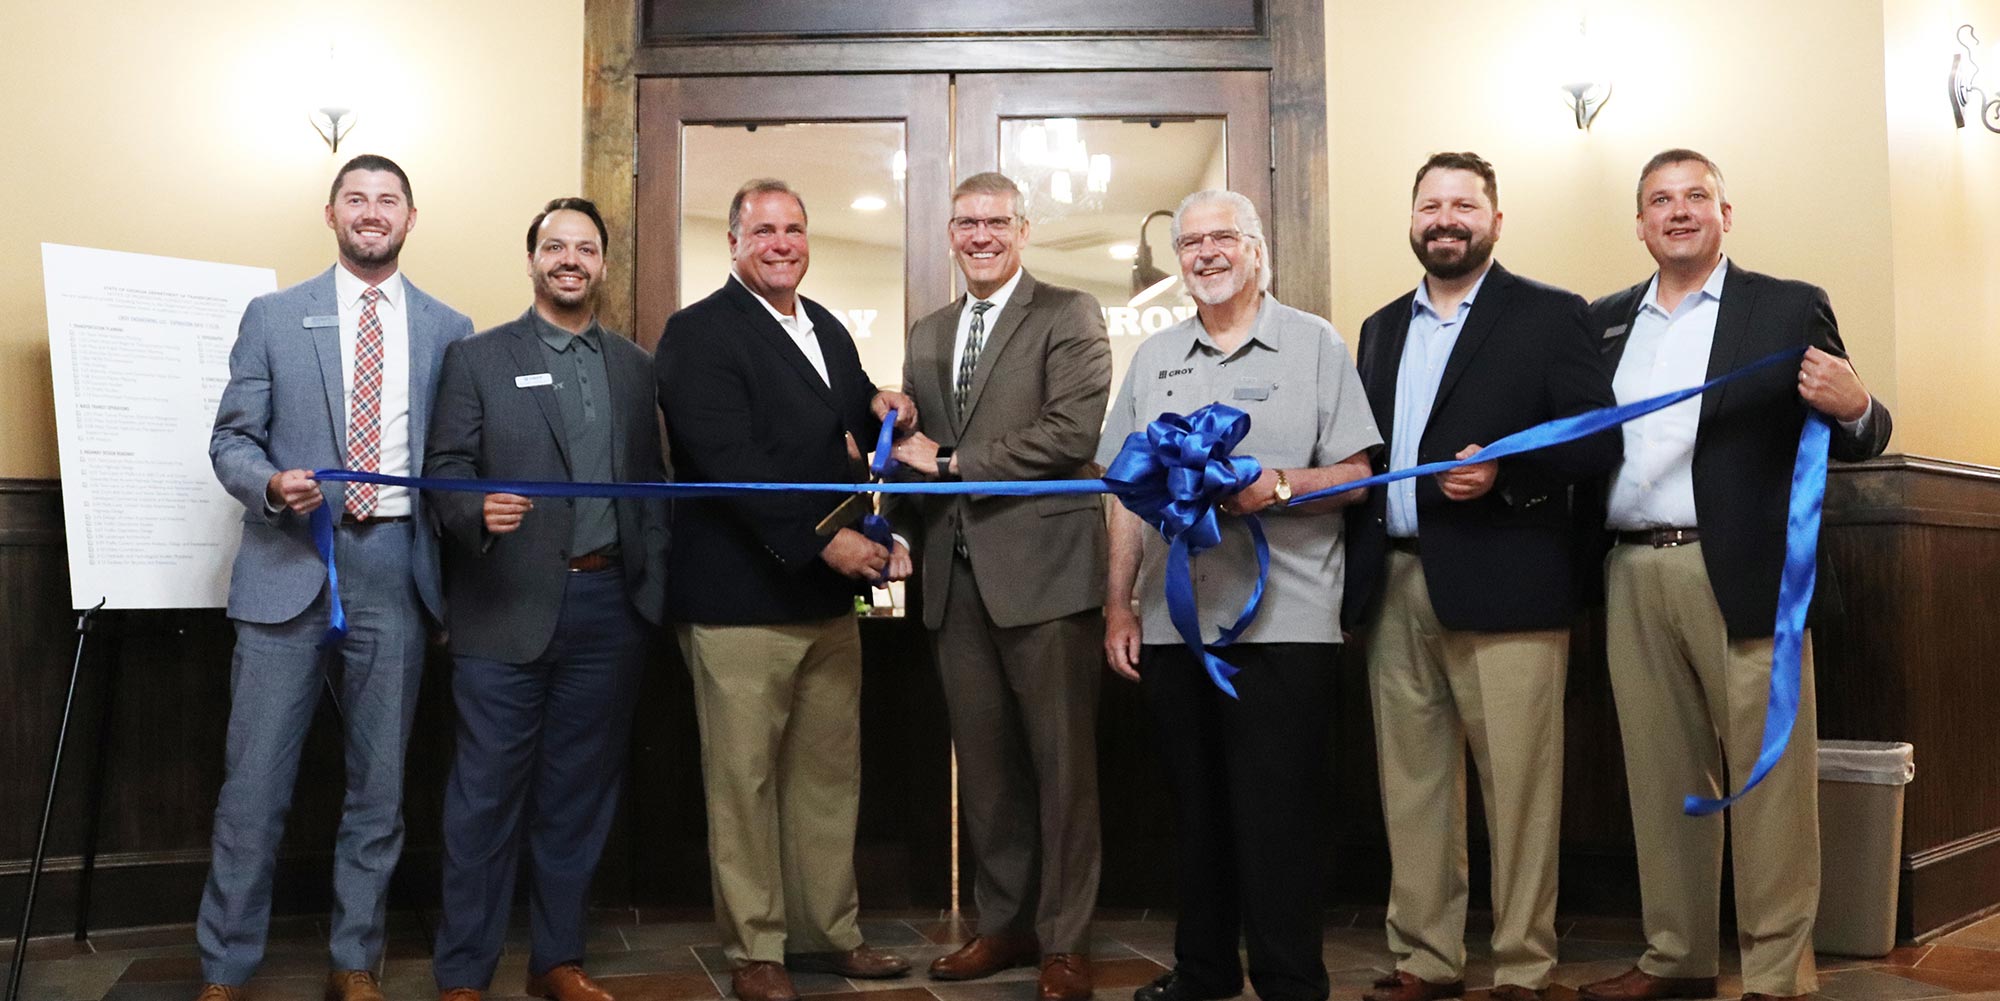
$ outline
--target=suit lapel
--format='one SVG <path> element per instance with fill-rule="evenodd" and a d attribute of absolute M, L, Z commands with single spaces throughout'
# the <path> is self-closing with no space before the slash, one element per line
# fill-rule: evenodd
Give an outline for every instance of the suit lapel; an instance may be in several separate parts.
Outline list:
<path fill-rule="evenodd" d="M 990 377 L 994 365 L 1010 340 L 1023 323 L 1031 306 L 1037 282 L 1024 270 L 998 321 L 985 335 L 965 409 L 960 421 L 961 427 L 969 421 L 970 415 L 976 408 L 984 388 Z"/>
<path fill-rule="evenodd" d="M 731 301 L 744 316 L 746 322 L 766 350 L 779 358 L 830 408 L 839 409 L 828 381 L 832 378 L 832 367 L 824 380 L 799 345 L 757 299 L 755 295 L 732 276 L 726 280 Z M 807 308 L 804 297 L 795 297 L 795 310 L 802 314 Z M 819 323 L 815 322 L 815 336 L 818 336 Z M 822 355 L 826 354 L 822 340 Z"/>
<path fill-rule="evenodd" d="M 1497 324 L 1499 318 L 1509 305 L 1516 279 L 1496 262 L 1492 266 L 1480 287 L 1465 325 L 1454 344 L 1441 377 L 1431 413 L 1432 419 L 1443 408 L 1458 380 L 1469 367 L 1480 346 Z"/>
<path fill-rule="evenodd" d="M 1630 333 L 1644 302 L 1646 289 L 1652 284 L 1650 279 L 1629 289 L 1624 294 L 1630 298 L 1617 313 L 1620 322 L 1617 326 L 1607 329 L 1600 338 L 1599 349 L 1607 361 L 1609 371 L 1615 375 L 1630 338 Z"/>
<path fill-rule="evenodd" d="M 614 354 L 612 341 L 622 337 L 600 326 L 600 335 L 609 391 L 609 408 L 613 480 L 626 480 L 628 473 L 625 445 L 627 432 L 644 434 L 643 428 L 627 429 L 623 417 L 629 407 L 627 401 L 637 396 L 643 398 L 644 388 L 639 378 L 651 379 L 651 368 L 636 368 L 619 363 Z"/>
<path fill-rule="evenodd" d="M 433 384 L 431 375 L 436 369 L 436 313 L 433 301 L 413 286 L 405 276 L 403 283 L 407 304 L 408 378 L 408 432 L 413 471 L 421 472 L 423 447 L 427 439 L 428 411 Z"/>
<path fill-rule="evenodd" d="M 336 454 L 344 467 L 347 455 L 347 418 L 339 327 L 337 320 L 340 306 L 332 269 L 304 289 L 309 300 L 305 317 L 333 315 L 336 319 L 335 325 L 315 327 L 305 331 L 311 336 L 319 363 L 328 411 L 329 426 L 332 432 Z"/>
<path fill-rule="evenodd" d="M 510 352 L 514 361 L 515 376 L 553 375 L 537 337 L 532 308 L 513 324 Z M 527 393 L 534 400 L 551 431 L 567 474 L 573 475 L 569 443 L 552 385 L 521 387 L 517 377 L 516 389 Z"/>
<path fill-rule="evenodd" d="M 1415 294 L 1414 290 L 1402 297 L 1391 307 L 1381 328 L 1379 341 L 1368 346 L 1368 350 L 1365 391 L 1373 409 L 1378 428 L 1394 434 L 1393 420 L 1400 362 L 1407 341 Z M 1380 453 L 1385 463 L 1387 452 L 1385 448 Z"/>
<path fill-rule="evenodd" d="M 950 310 L 939 317 L 940 321 L 926 332 L 926 336 L 934 337 L 937 353 L 932 372 L 939 399 L 950 418 L 954 432 L 962 426 L 963 415 L 958 408 L 955 393 L 955 371 L 952 359 L 956 348 L 957 323 L 967 301 L 967 296 L 962 295 L 951 304 Z"/>
<path fill-rule="evenodd" d="M 1757 293 L 1755 276 L 1731 265 L 1724 277 L 1723 295 L 1719 304 L 1705 380 L 1711 380 L 1736 368 L 1745 352 L 1746 343 L 1752 335 L 1750 318 L 1755 306 Z M 1729 387 L 1723 386 L 1702 394 L 1700 422 L 1704 426 L 1719 406 Z"/>

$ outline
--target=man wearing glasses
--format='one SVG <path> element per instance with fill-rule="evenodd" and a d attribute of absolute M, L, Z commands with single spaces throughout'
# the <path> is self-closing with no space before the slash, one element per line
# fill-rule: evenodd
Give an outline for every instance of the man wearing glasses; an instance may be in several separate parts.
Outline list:
<path fill-rule="evenodd" d="M 1467 879 L 1464 760 L 1468 745 L 1477 766 L 1492 852 L 1494 999 L 1536 1001 L 1557 959 L 1554 925 L 1563 751 L 1563 696 L 1580 540 L 1570 513 L 1571 484 L 1613 469 L 1623 449 L 1616 431 L 1529 454 L 1390 484 L 1348 515 L 1350 569 L 1343 621 L 1364 635 L 1392 872 L 1386 926 L 1397 968 L 1365 994 L 1366 1001 L 1427 1001 L 1464 994 Z M 1580 296 L 1512 275 L 1490 258 L 1502 226 L 1495 171 L 1475 153 L 1439 153 L 1422 164 L 1413 186 L 1409 243 L 1426 272 L 1419 284 L 1363 322 L 1358 365 L 1388 446 L 1375 458 L 1377 472 L 1470 456 L 1484 444 L 1536 424 L 1612 404 L 1609 366 L 1600 358 Z"/>
<path fill-rule="evenodd" d="M 922 607 L 950 711 L 965 813 L 976 861 L 977 935 L 929 970 L 938 979 L 970 980 L 1039 960 L 1041 1001 L 1081 1001 L 1093 992 L 1087 945 L 1101 869 L 1095 735 L 1106 545 L 1100 498 L 1092 496 L 1002 497 L 910 497 L 888 506 L 895 525 L 915 538 L 924 563 Z M 922 473 L 944 479 L 1021 480 L 1087 477 L 1110 389 L 1111 351 L 1096 301 L 1084 292 L 1039 282 L 1020 266 L 1029 231 L 1018 186 L 1001 173 L 970 176 L 955 189 L 948 236 L 968 294 L 917 322 L 911 330 L 902 385 L 922 414 L 918 431 L 896 445 L 896 458 Z M 900 543 L 891 563 L 910 559 Z"/>
<path fill-rule="evenodd" d="M 1246 197 L 1215 189 L 1191 195 L 1176 211 L 1172 229 L 1184 284 L 1195 300 L 1197 314 L 1152 336 L 1140 346 L 1112 409 L 1098 449 L 1098 462 L 1110 464 L 1128 437 L 1162 412 L 1186 413 L 1216 401 L 1249 413 L 1253 424 L 1236 451 L 1262 460 L 1263 475 L 1222 505 L 1228 515 L 1259 515 L 1269 543 L 1269 573 L 1258 619 L 1220 654 L 1238 669 L 1235 700 L 1219 690 L 1171 625 L 1164 595 L 1167 543 L 1127 509 L 1113 506 L 1105 645 L 1113 670 L 1141 685 L 1176 802 L 1179 902 L 1174 968 L 1134 994 L 1135 1001 L 1199 1001 L 1237 996 L 1246 972 L 1238 952 L 1239 933 L 1247 945 L 1249 979 L 1263 1001 L 1324 1001 L 1330 988 L 1322 954 L 1322 896 L 1326 862 L 1326 738 L 1341 640 L 1342 520 L 1325 512 L 1361 499 L 1355 492 L 1296 508 L 1284 506 L 1290 497 L 1367 476 L 1367 452 L 1380 441 L 1349 354 L 1327 321 L 1281 304 L 1268 294 L 1270 268 L 1259 217 Z M 1258 582 L 1258 562 L 1245 520 L 1226 516 L 1220 544 L 1197 557 L 1194 568 L 1205 641 L 1211 643 Z"/>

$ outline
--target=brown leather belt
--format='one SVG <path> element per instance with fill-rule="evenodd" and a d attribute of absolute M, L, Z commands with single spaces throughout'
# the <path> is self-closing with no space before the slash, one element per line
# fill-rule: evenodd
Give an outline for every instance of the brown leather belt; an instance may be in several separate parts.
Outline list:
<path fill-rule="evenodd" d="M 1390 537 L 1388 541 L 1391 550 L 1412 555 L 1420 555 L 1420 545 L 1418 537 Z"/>
<path fill-rule="evenodd" d="M 1674 547 L 1700 541 L 1700 534 L 1696 528 L 1653 528 L 1647 529 L 1617 532 L 1617 543 L 1632 545 L 1644 545 L 1656 548 Z"/>
<path fill-rule="evenodd" d="M 399 524 L 411 521 L 411 515 L 389 516 L 371 516 L 364 519 L 358 518 L 350 513 L 343 513 L 340 520 L 342 525 L 357 526 L 366 526 L 384 524 Z"/>
<path fill-rule="evenodd" d="M 594 573 L 613 569 L 617 564 L 618 551 L 608 549 L 571 558 L 568 563 L 568 569 L 573 573 Z"/>

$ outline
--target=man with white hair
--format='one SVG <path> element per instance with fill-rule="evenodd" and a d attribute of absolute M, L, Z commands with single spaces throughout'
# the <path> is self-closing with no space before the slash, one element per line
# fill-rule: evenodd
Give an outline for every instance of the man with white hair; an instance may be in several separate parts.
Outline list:
<path fill-rule="evenodd" d="M 1171 624 L 1163 591 L 1168 545 L 1129 510 L 1113 507 L 1105 651 L 1116 673 L 1141 684 L 1176 802 L 1179 902 L 1174 968 L 1134 993 L 1135 1001 L 1194 1001 L 1232 997 L 1243 989 L 1238 933 L 1247 941 L 1249 980 L 1264 1001 L 1325 1001 L 1330 987 L 1322 956 L 1322 894 L 1328 850 L 1324 820 L 1326 740 L 1341 638 L 1338 624 L 1343 572 L 1342 519 L 1327 512 L 1362 499 L 1359 491 L 1293 509 L 1283 506 L 1292 496 L 1367 476 L 1368 450 L 1381 443 L 1359 379 L 1343 343 L 1326 320 L 1281 304 L 1268 294 L 1270 267 L 1258 213 L 1241 194 L 1213 189 L 1189 196 L 1176 211 L 1171 234 L 1197 313 L 1142 342 L 1109 414 L 1097 461 L 1109 465 L 1129 435 L 1163 412 L 1185 413 L 1215 401 L 1244 411 L 1253 423 L 1236 451 L 1262 461 L 1262 475 L 1223 504 L 1222 541 L 1194 563 L 1207 643 L 1217 640 L 1215 621 L 1242 607 L 1258 580 L 1258 564 L 1244 516 L 1261 515 L 1271 555 L 1259 616 L 1223 654 L 1237 669 L 1235 699 L 1218 690 Z"/>

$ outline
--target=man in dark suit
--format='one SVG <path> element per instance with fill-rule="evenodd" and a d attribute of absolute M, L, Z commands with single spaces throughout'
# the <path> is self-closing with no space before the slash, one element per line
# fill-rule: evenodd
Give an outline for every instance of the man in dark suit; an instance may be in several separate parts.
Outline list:
<path fill-rule="evenodd" d="M 853 598 L 890 566 L 890 551 L 850 526 L 816 531 L 838 496 L 794 494 L 683 501 L 675 506 L 668 604 L 693 681 L 701 740 L 715 906 L 735 995 L 745 1001 L 788 1001 L 796 996 L 785 966 L 865 978 L 900 976 L 908 962 L 864 945 L 858 926 L 853 857 L 859 798 L 859 700 L 861 652 Z M 721 290 L 669 317 L 653 363 L 676 476 L 684 481 L 852 482 L 858 441 L 875 442 L 881 417 L 893 405 L 906 428 L 917 418 L 914 405 L 899 393 L 876 392 L 846 331 L 828 310 L 796 293 L 809 263 L 805 206 L 783 181 L 751 180 L 734 196 L 728 213 L 732 274 Z"/>
<path fill-rule="evenodd" d="M 338 244 L 338 265 L 304 283 L 252 300 L 242 319 L 209 451 L 219 482 L 244 505 L 243 536 L 231 576 L 228 612 L 236 630 L 224 780 L 215 811 L 211 867 L 196 924 L 206 1001 L 235 1001 L 264 956 L 275 863 L 304 741 L 326 677 L 319 643 L 331 613 L 326 571 L 310 534 L 309 515 L 324 502 L 337 509 L 334 545 L 350 629 L 328 654 L 340 663 L 338 694 L 345 729 L 347 790 L 334 852 L 329 995 L 335 1001 L 378 1001 L 388 884 L 402 848 L 403 765 L 424 659 L 428 623 L 442 618 L 436 545 L 420 496 L 401 488 L 317 483 L 311 470 L 340 467 L 403 475 L 420 470 L 439 361 L 447 345 L 472 333 L 469 319 L 417 289 L 399 270 L 399 252 L 418 215 L 404 170 L 383 156 L 361 155 L 341 167 L 323 214 Z"/>
<path fill-rule="evenodd" d="M 1869 395 L 1846 355 L 1824 290 L 1747 271 L 1725 258 L 1720 245 L 1733 220 L 1719 168 L 1700 152 L 1672 148 L 1652 158 L 1639 180 L 1637 232 L 1658 265 L 1656 276 L 1592 305 L 1620 403 L 1700 383 L 1784 349 L 1807 348 L 1800 365 L 1771 368 L 1624 425 L 1625 454 L 1605 493 L 1603 525 L 1616 535 L 1606 562 L 1607 651 L 1631 794 L 1647 949 L 1632 971 L 1579 989 L 1595 1001 L 1713 996 L 1718 968 L 1718 900 L 1725 831 L 1722 814 L 1688 817 L 1680 809 L 1683 794 L 1718 795 L 1727 783 L 1740 786 L 1759 755 L 1769 694 L 1777 598 L 1784 559 L 1792 469 L 1808 406 L 1832 421 L 1831 458 L 1852 462 L 1882 453 L 1892 432 L 1889 412 Z M 1758 786 L 1729 810 L 1744 998 L 1756 1001 L 1816 990 L 1811 939 L 1819 886 L 1815 697 L 1809 636 L 1803 650 L 1796 722 L 1786 753 Z"/>
<path fill-rule="evenodd" d="M 1464 761 L 1468 744 L 1477 768 L 1491 841 L 1495 998 L 1528 1001 L 1541 996 L 1556 961 L 1555 909 L 1563 754 L 1563 704 L 1570 621 L 1576 606 L 1570 484 L 1609 471 L 1620 455 L 1617 435 L 1601 434 L 1564 446 L 1391 484 L 1348 513 L 1349 574 L 1342 618 L 1365 635 L 1382 793 L 1393 868 L 1386 927 L 1397 968 L 1364 995 L 1367 1001 L 1419 1001 L 1463 995 L 1466 883 Z M 1611 404 L 1609 372 L 1590 337 L 1581 297 L 1515 276 L 1490 259 L 1502 225 L 1494 169 L 1474 153 L 1440 153 L 1420 167 L 1413 190 L 1409 243 L 1426 271 L 1422 283 L 1364 321 L 1358 367 L 1386 443 L 1373 457 L 1376 472 L 1471 456 L 1485 443 L 1539 423 Z"/>
<path fill-rule="evenodd" d="M 611 1001 L 582 971 L 589 887 L 615 812 L 632 718 L 632 702 L 652 630 L 662 619 L 666 534 L 664 502 L 645 499 L 542 499 L 503 493 L 429 492 L 448 543 L 445 563 L 457 728 L 455 758 L 443 805 L 443 892 L 433 970 L 442 998 L 473 1001 L 488 987 L 503 945 L 524 839 L 531 873 L 531 949 L 525 994 L 567 1001 Z M 426 472 L 431 477 L 585 482 L 662 480 L 664 476 L 647 355 L 637 345 L 595 322 L 595 294 L 603 274 L 605 226 L 594 204 L 579 197 L 552 200 L 530 225 L 526 242 L 535 303 L 520 318 L 454 345 L 445 356 Z"/>
<path fill-rule="evenodd" d="M 890 506 L 896 526 L 917 538 L 923 561 L 923 610 L 950 710 L 965 814 L 977 863 L 978 930 L 974 938 L 930 966 L 933 978 L 974 979 L 1041 959 L 1041 1001 L 1080 1001 L 1093 991 L 1087 950 L 1100 873 L 1095 720 L 1101 671 L 1102 608 L 1107 567 L 1104 513 L 1097 497 L 958 497 L 915 498 Z M 1020 266 L 1029 231 L 1019 188 L 1001 173 L 980 173 L 955 189 L 948 235 L 969 293 L 917 322 L 910 333 L 903 385 L 925 415 L 918 432 L 897 443 L 895 456 L 921 473 L 945 479 L 1016 480 L 1089 477 L 1109 394 L 1112 355 L 1100 310 L 1088 293 L 1039 282 Z"/>

